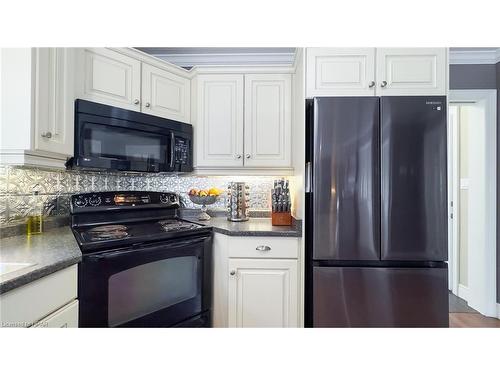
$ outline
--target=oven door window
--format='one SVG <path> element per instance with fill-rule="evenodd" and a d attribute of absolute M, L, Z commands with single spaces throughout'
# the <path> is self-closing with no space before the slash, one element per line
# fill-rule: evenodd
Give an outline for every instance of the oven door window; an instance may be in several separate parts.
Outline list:
<path fill-rule="evenodd" d="M 185 256 L 165 259 L 137 266 L 112 275 L 108 282 L 108 325 L 114 327 L 169 307 L 192 299 L 200 294 L 199 278 L 201 263 L 197 256 Z"/>
<path fill-rule="evenodd" d="M 83 127 L 83 138 L 82 143 L 84 156 L 92 158 L 103 158 L 117 160 L 153 164 L 168 164 L 170 141 L 168 136 L 134 129 L 90 123 L 85 123 Z"/>

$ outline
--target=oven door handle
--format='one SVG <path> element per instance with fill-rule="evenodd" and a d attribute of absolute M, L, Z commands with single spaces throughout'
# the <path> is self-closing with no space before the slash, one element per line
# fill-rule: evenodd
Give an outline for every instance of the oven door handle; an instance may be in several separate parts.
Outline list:
<path fill-rule="evenodd" d="M 170 169 L 173 170 L 175 166 L 175 136 L 174 132 L 171 132 L 170 135 Z"/>
<path fill-rule="evenodd" d="M 118 250 L 105 253 L 101 254 L 90 255 L 88 259 L 97 260 L 111 259 L 140 252 L 141 253 L 147 253 L 158 250 L 163 250 L 167 247 L 171 249 L 188 246 L 202 242 L 209 238 L 211 236 L 204 236 L 202 237 L 198 237 L 194 239 L 186 240 L 178 242 L 174 242 L 162 245 L 158 244 L 153 246 L 143 247 L 136 247 L 125 250 Z"/>

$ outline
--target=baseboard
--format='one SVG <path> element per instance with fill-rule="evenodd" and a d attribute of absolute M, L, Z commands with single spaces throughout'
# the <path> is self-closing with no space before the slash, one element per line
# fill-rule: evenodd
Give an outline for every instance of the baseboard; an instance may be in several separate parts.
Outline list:
<path fill-rule="evenodd" d="M 469 299 L 469 291 L 468 287 L 465 286 L 461 284 L 459 284 L 458 289 L 458 296 L 466 301 L 470 300 Z"/>
<path fill-rule="evenodd" d="M 497 303 L 497 318 L 500 319 L 500 303 Z"/>

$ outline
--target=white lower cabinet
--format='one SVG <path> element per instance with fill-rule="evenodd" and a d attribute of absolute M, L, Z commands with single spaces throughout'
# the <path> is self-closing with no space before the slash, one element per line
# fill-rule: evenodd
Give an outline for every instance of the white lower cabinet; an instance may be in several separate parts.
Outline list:
<path fill-rule="evenodd" d="M 77 326 L 78 318 L 77 285 L 77 264 L 46 276 L 0 295 L 0 319 L 2 327 L 25 327 L 40 326 L 57 327 L 64 326 L 73 327 Z"/>
<path fill-rule="evenodd" d="M 47 317 L 34 325 L 34 328 L 78 328 L 78 300 L 75 300 Z"/>
<path fill-rule="evenodd" d="M 289 259 L 230 259 L 229 263 L 228 316 L 229 327 L 297 327 L 298 320 L 297 311 L 298 290 L 297 273 L 297 260 Z"/>
<path fill-rule="evenodd" d="M 300 327 L 299 313 L 300 309 L 299 267 L 298 252 L 300 239 L 287 237 L 233 237 L 215 233 L 213 242 L 214 274 L 213 327 L 249 327 Z"/>

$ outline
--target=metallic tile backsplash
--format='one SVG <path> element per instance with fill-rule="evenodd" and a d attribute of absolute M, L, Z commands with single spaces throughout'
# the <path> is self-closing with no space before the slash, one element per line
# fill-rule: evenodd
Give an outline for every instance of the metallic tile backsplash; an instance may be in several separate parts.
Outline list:
<path fill-rule="evenodd" d="M 187 191 L 191 188 L 206 189 L 210 187 L 216 187 L 226 191 L 229 181 L 245 181 L 250 188 L 250 210 L 271 210 L 270 197 L 273 180 L 277 178 L 272 176 L 217 176 L 173 175 L 110 173 L 106 172 L 62 171 L 45 170 L 33 168 L 0 166 L 0 224 L 6 224 L 20 220 L 29 215 L 34 206 L 33 187 L 37 185 L 40 197 L 47 206 L 50 202 L 56 203 L 51 215 L 66 215 L 69 211 L 69 197 L 73 194 L 84 192 L 91 192 L 121 190 L 172 191 L 180 194 L 182 201 L 187 208 L 197 208 L 187 197 Z M 212 210 L 225 209 L 225 192 L 213 206 L 209 206 Z"/>

